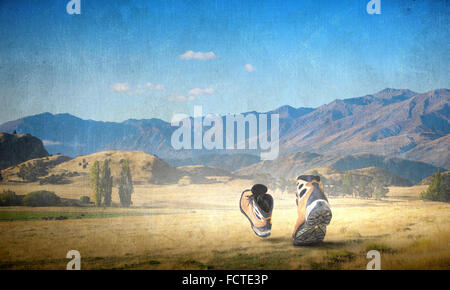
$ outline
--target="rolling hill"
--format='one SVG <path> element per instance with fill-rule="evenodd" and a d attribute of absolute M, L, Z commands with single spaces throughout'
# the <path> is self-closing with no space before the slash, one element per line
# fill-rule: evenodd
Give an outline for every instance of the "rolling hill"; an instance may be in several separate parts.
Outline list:
<path fill-rule="evenodd" d="M 358 169 L 347 171 L 353 176 L 367 176 L 376 179 L 382 183 L 391 186 L 407 187 L 413 185 L 412 182 L 404 178 L 398 176 L 383 168 L 371 167 L 366 168 Z M 311 174 L 315 175 L 317 174 L 321 176 L 323 180 L 325 186 L 329 184 L 329 180 L 333 180 L 335 184 L 337 180 L 339 184 L 342 183 L 346 172 L 340 171 L 334 168 L 330 167 L 318 167 L 320 168 L 315 168 L 305 171 L 304 174 Z"/>
<path fill-rule="evenodd" d="M 376 178 L 382 182 L 391 186 L 399 186 L 403 187 L 412 186 L 413 184 L 412 182 L 405 178 L 400 177 L 392 173 L 388 170 L 384 168 L 370 167 L 367 168 L 351 170 L 349 172 L 353 175 L 364 175 Z"/>
<path fill-rule="evenodd" d="M 180 166 L 193 165 L 202 165 L 220 168 L 231 172 L 258 162 L 260 161 L 260 157 L 255 155 L 247 154 L 203 154 L 205 155 L 200 155 L 194 158 L 176 159 L 170 159 L 166 160 L 169 164 L 176 167 Z"/>
<path fill-rule="evenodd" d="M 279 157 L 274 160 L 265 160 L 238 170 L 235 173 L 239 175 L 254 175 L 260 173 L 270 174 L 274 177 L 292 178 L 304 173 L 309 170 L 324 167 L 329 167 L 340 172 L 371 167 L 383 168 L 395 175 L 407 180 L 412 183 L 416 183 L 435 172 L 438 168 L 432 165 L 426 163 L 399 158 L 382 156 L 371 154 L 357 154 L 338 157 L 307 152 L 298 152 Z"/>
<path fill-rule="evenodd" d="M 223 169 L 201 165 L 182 166 L 175 168 L 156 156 L 139 151 L 129 151 L 109 150 L 88 155 L 84 155 L 73 158 L 63 155 L 55 155 L 32 159 L 0 171 L 3 178 L 3 182 L 17 183 L 29 182 L 33 180 L 24 180 L 19 174 L 20 168 L 24 166 L 34 168 L 38 178 L 33 181 L 38 181 L 42 184 L 48 183 L 57 184 L 77 183 L 78 184 L 89 185 L 89 171 L 96 160 L 102 162 L 107 159 L 110 159 L 110 163 L 111 173 L 116 183 L 120 175 L 121 165 L 124 160 L 128 158 L 134 184 L 174 184 L 179 182 L 183 178 L 190 181 L 188 183 L 210 183 L 215 181 L 207 177 L 234 177 L 229 171 Z M 48 182 L 48 180 L 52 180 L 57 182 Z"/>
<path fill-rule="evenodd" d="M 95 161 L 102 162 L 107 159 L 111 159 L 110 166 L 112 175 L 116 181 L 120 174 L 122 161 L 128 159 L 130 163 L 130 167 L 134 183 L 171 184 L 175 183 L 186 173 L 171 166 L 159 158 L 153 155 L 138 151 L 124 151 L 112 150 L 110 151 L 104 151 L 88 155 L 79 156 L 75 158 L 68 157 L 63 155 L 57 155 L 46 157 L 33 159 L 17 165 L 5 169 L 1 171 L 4 181 L 11 182 L 24 182 L 18 175 L 19 170 L 21 166 L 26 165 L 36 166 L 37 164 L 44 169 L 39 169 L 45 175 L 40 175 L 41 178 L 52 175 L 69 177 L 70 182 L 83 180 L 84 183 L 88 183 L 89 170 Z"/>
<path fill-rule="evenodd" d="M 129 151 L 109 150 L 83 156 L 79 156 L 67 162 L 62 163 L 55 166 L 52 172 L 58 174 L 65 172 L 75 171 L 79 173 L 83 173 L 87 174 L 92 165 L 96 161 L 103 162 L 106 158 L 111 160 L 110 166 L 112 175 L 116 178 L 120 176 L 121 165 L 123 161 L 128 158 L 133 179 L 133 181 L 140 183 L 169 184 L 176 183 L 183 173 L 171 166 L 161 159 L 153 155 L 138 151 Z"/>

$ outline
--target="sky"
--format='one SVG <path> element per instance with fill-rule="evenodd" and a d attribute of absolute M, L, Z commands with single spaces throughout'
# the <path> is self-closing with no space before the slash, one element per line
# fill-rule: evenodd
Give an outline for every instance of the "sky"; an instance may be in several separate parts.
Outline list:
<path fill-rule="evenodd" d="M 203 113 L 223 114 L 256 111 L 265 112 L 283 105 L 298 107 L 317 107 L 339 98 L 356 97 L 375 93 L 385 88 L 406 88 L 420 93 L 439 88 L 450 88 L 450 1 L 424 0 L 381 0 L 381 14 L 368 14 L 366 10 L 367 0 L 277 0 L 222 0 L 100 1 L 81 0 L 81 14 L 69 15 L 66 11 L 67 0 L 0 0 L 0 123 L 43 112 L 72 114 L 84 119 L 121 122 L 127 119 L 158 118 L 169 121 L 177 112 L 192 115 L 195 104 L 203 106 Z"/>

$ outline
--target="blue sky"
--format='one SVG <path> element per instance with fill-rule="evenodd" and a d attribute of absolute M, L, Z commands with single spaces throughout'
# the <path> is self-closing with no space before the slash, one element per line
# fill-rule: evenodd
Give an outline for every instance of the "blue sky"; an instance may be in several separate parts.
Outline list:
<path fill-rule="evenodd" d="M 129 118 L 161 118 L 169 121 L 174 113 L 193 114 L 193 105 L 202 105 L 204 113 L 236 113 L 253 110 L 267 111 L 283 105 L 316 107 L 338 98 L 354 97 L 377 92 L 387 87 L 406 88 L 419 92 L 440 88 L 450 88 L 450 74 L 450 6 L 449 1 L 416 0 L 402 1 L 381 0 L 381 15 L 369 15 L 366 11 L 367 0 L 350 1 L 294 0 L 268 1 L 264 0 L 118 1 L 97 1 L 81 0 L 81 15 L 67 15 L 66 9 L 67 0 L 1 0 L 0 5 L 0 123 L 40 112 L 70 113 L 85 119 L 109 121 L 122 121 Z"/>

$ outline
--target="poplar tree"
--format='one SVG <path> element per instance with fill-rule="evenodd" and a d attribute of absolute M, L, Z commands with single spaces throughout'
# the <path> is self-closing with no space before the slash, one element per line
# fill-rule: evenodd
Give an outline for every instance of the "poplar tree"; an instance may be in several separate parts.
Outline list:
<path fill-rule="evenodd" d="M 132 178 L 130 169 L 129 165 L 129 161 L 130 160 L 126 159 L 122 162 L 122 165 L 119 182 L 119 196 L 121 204 L 124 207 L 128 207 L 132 204 L 131 197 L 132 194 L 134 190 L 132 182 Z"/>
<path fill-rule="evenodd" d="M 95 161 L 90 170 L 90 179 L 93 196 L 93 200 L 94 200 L 96 206 L 100 206 L 102 201 L 101 189 L 100 180 L 100 169 L 99 162 Z"/>
<path fill-rule="evenodd" d="M 111 173 L 110 167 L 109 165 L 111 160 L 110 159 L 106 159 L 103 163 L 101 174 L 100 182 L 101 184 L 101 195 L 103 198 L 103 205 L 108 207 L 111 206 L 112 197 L 113 177 L 112 178 Z"/>
<path fill-rule="evenodd" d="M 353 195 L 353 183 L 352 176 L 349 171 L 344 174 L 344 176 L 342 184 L 343 186 L 344 194 L 349 194 Z"/>

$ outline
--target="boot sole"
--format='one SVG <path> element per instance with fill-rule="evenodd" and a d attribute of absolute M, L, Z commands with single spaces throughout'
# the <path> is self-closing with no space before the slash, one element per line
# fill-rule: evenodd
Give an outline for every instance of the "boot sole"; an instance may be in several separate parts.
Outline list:
<path fill-rule="evenodd" d="M 328 204 L 325 200 L 316 200 L 308 207 L 306 213 L 307 217 L 306 222 L 301 225 L 296 231 L 293 238 L 293 242 L 294 246 L 298 246 L 311 245 L 316 244 L 322 242 L 325 236 L 326 232 L 326 228 L 329 224 L 332 218 L 332 214 Z"/>
<path fill-rule="evenodd" d="M 269 236 L 270 236 L 271 232 L 271 230 L 270 230 L 263 232 L 259 230 L 254 226 L 252 221 L 251 220 L 243 210 L 241 206 L 241 202 L 244 192 L 243 192 L 239 201 L 239 207 L 242 214 L 247 218 L 251 225 L 251 227 L 254 232 L 258 237 L 265 238 Z"/>

